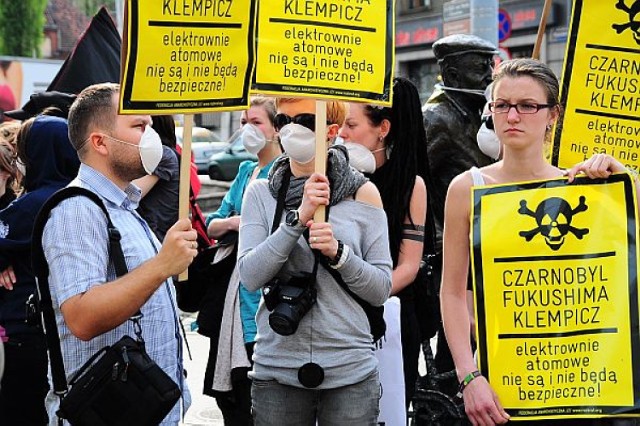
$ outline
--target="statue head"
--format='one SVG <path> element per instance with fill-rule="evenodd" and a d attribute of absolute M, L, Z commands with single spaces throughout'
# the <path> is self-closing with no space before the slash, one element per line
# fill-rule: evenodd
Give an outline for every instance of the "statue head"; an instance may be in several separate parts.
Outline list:
<path fill-rule="evenodd" d="M 473 35 L 461 34 L 455 34 L 439 39 L 433 44 L 432 49 L 440 67 L 443 83 L 448 87 L 464 89 L 485 90 L 492 80 L 493 56 L 499 53 L 495 46 L 488 41 Z"/>

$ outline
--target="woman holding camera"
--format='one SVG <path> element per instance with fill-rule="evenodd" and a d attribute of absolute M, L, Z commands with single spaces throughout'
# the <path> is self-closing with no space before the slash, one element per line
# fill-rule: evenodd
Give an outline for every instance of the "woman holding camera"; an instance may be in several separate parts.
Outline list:
<path fill-rule="evenodd" d="M 273 162 L 281 153 L 274 125 L 276 110 L 274 98 L 259 96 L 250 99 L 250 108 L 242 113 L 241 122 L 243 132 L 241 137 L 246 150 L 258 157 L 257 161 L 245 161 L 240 164 L 238 173 L 219 208 L 207 217 L 208 235 L 219 240 L 237 233 L 239 229 L 243 198 L 247 186 L 256 179 L 266 179 Z M 202 308 L 198 317 L 201 333 L 210 337 L 210 349 L 204 384 L 204 394 L 214 397 L 224 417 L 225 424 L 239 426 L 253 424 L 251 412 L 251 399 L 250 395 L 251 381 L 247 376 L 250 367 L 231 365 L 231 371 L 224 373 L 230 375 L 231 391 L 220 391 L 215 377 L 223 374 L 220 368 L 216 369 L 219 346 L 230 342 L 221 342 L 216 332 L 220 333 L 220 322 L 230 321 L 238 313 L 233 309 L 225 309 L 219 317 L 215 317 L 215 308 L 209 304 Z M 242 329 L 242 337 L 248 359 L 239 363 L 248 365 L 252 357 L 256 331 L 255 317 L 261 295 L 259 291 L 250 292 L 240 282 L 237 287 L 239 313 Z M 208 327 L 217 331 L 207 332 L 206 322 L 210 323 Z"/>
<path fill-rule="evenodd" d="M 310 99 L 288 99 L 278 99 L 276 125 L 285 154 L 274 163 L 268 182 L 257 180 L 250 185 L 245 195 L 240 229 L 238 265 L 242 283 L 250 290 L 263 289 L 263 297 L 256 316 L 258 330 L 254 352 L 252 402 L 255 425 L 348 424 L 377 425 L 379 390 L 378 374 L 369 319 L 352 294 L 374 306 L 380 306 L 387 300 L 391 287 L 391 264 L 385 213 L 376 187 L 348 165 L 346 150 L 342 147 L 329 148 L 326 176 L 313 172 L 315 151 L 315 101 Z M 334 138 L 345 115 L 343 103 L 327 102 L 327 140 Z M 314 222 L 313 215 L 321 204 L 329 211 L 328 222 Z M 338 281 L 342 281 L 350 292 L 343 289 Z"/>

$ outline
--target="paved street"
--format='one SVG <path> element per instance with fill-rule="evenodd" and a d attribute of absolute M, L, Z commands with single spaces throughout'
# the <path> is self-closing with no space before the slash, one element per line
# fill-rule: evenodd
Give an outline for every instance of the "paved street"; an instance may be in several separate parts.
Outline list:
<path fill-rule="evenodd" d="M 195 320 L 195 314 L 183 314 L 182 321 L 185 328 L 188 342 L 191 350 L 192 358 L 190 361 L 185 347 L 185 367 L 188 372 L 187 381 L 190 387 L 193 401 L 191 406 L 181 426 L 224 426 L 222 415 L 214 399 L 208 396 L 202 395 L 202 389 L 205 369 L 207 360 L 209 344 L 208 339 L 194 331 L 191 331 L 191 325 Z M 425 374 L 424 358 L 421 355 L 419 369 L 421 374 Z M 434 338 L 431 343 L 432 348 L 435 352 L 435 347 L 437 338 Z"/>
<path fill-rule="evenodd" d="M 182 320 L 186 331 L 186 337 L 191 350 L 192 358 L 190 361 L 185 347 L 185 367 L 188 373 L 187 381 L 191 391 L 193 400 L 182 425 L 187 426 L 220 426 L 224 425 L 222 415 L 214 399 L 208 396 L 202 395 L 203 380 L 208 354 L 209 343 L 208 339 L 194 331 L 190 331 L 192 322 L 195 320 L 195 315 L 183 316 Z"/>

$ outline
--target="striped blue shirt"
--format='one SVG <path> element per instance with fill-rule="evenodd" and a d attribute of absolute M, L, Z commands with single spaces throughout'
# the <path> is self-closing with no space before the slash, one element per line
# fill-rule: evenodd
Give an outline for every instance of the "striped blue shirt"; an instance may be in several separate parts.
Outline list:
<path fill-rule="evenodd" d="M 61 202 L 52 212 L 43 233 L 43 248 L 50 270 L 49 280 L 53 305 L 56 317 L 66 375 L 68 381 L 91 356 L 105 346 L 112 345 L 124 335 L 135 337 L 133 323 L 129 321 L 85 343 L 72 334 L 65 323 L 60 310 L 61 304 L 72 297 L 85 292 L 91 288 L 116 279 L 114 266 L 109 260 L 106 218 L 98 206 L 85 197 L 74 197 Z M 128 269 L 132 270 L 156 255 L 160 247 L 160 243 L 147 224 L 136 211 L 141 195 L 140 190 L 132 183 L 123 191 L 107 178 L 89 166 L 82 164 L 77 177 L 70 185 L 84 187 L 94 192 L 102 198 L 113 223 L 122 235 L 121 244 Z M 190 404 L 190 395 L 183 375 L 182 342 L 173 286 L 170 279 L 161 285 L 141 309 L 143 316 L 141 324 L 148 354 L 183 390 L 183 403 L 185 410 Z M 47 397 L 47 408 L 52 426 L 57 420 L 55 415 L 59 398 L 50 391 Z M 173 409 L 162 424 L 177 424 L 180 420 L 180 402 Z M 52 389 L 51 373 L 49 378 Z"/>

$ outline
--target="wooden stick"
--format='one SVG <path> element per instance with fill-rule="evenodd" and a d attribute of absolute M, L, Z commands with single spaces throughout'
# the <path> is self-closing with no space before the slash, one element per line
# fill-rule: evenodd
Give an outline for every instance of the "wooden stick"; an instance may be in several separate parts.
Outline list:
<path fill-rule="evenodd" d="M 539 26 L 536 40 L 534 46 L 532 57 L 534 59 L 539 59 L 542 41 L 542 39 L 546 30 L 546 24 L 548 15 L 552 4 L 552 0 L 545 0 L 543 11 L 541 17 Z"/>
<path fill-rule="evenodd" d="M 190 177 L 191 169 L 191 146 L 192 138 L 193 118 L 193 114 L 184 114 L 184 121 L 180 167 L 179 186 L 179 219 L 189 218 Z M 188 278 L 188 268 L 179 275 L 178 281 L 186 281 Z"/>
<path fill-rule="evenodd" d="M 315 166 L 315 173 L 326 174 L 327 148 L 327 138 L 326 101 L 318 100 L 316 102 L 315 127 L 316 143 Z M 325 206 L 319 206 L 314 215 L 314 222 L 325 222 Z"/>

